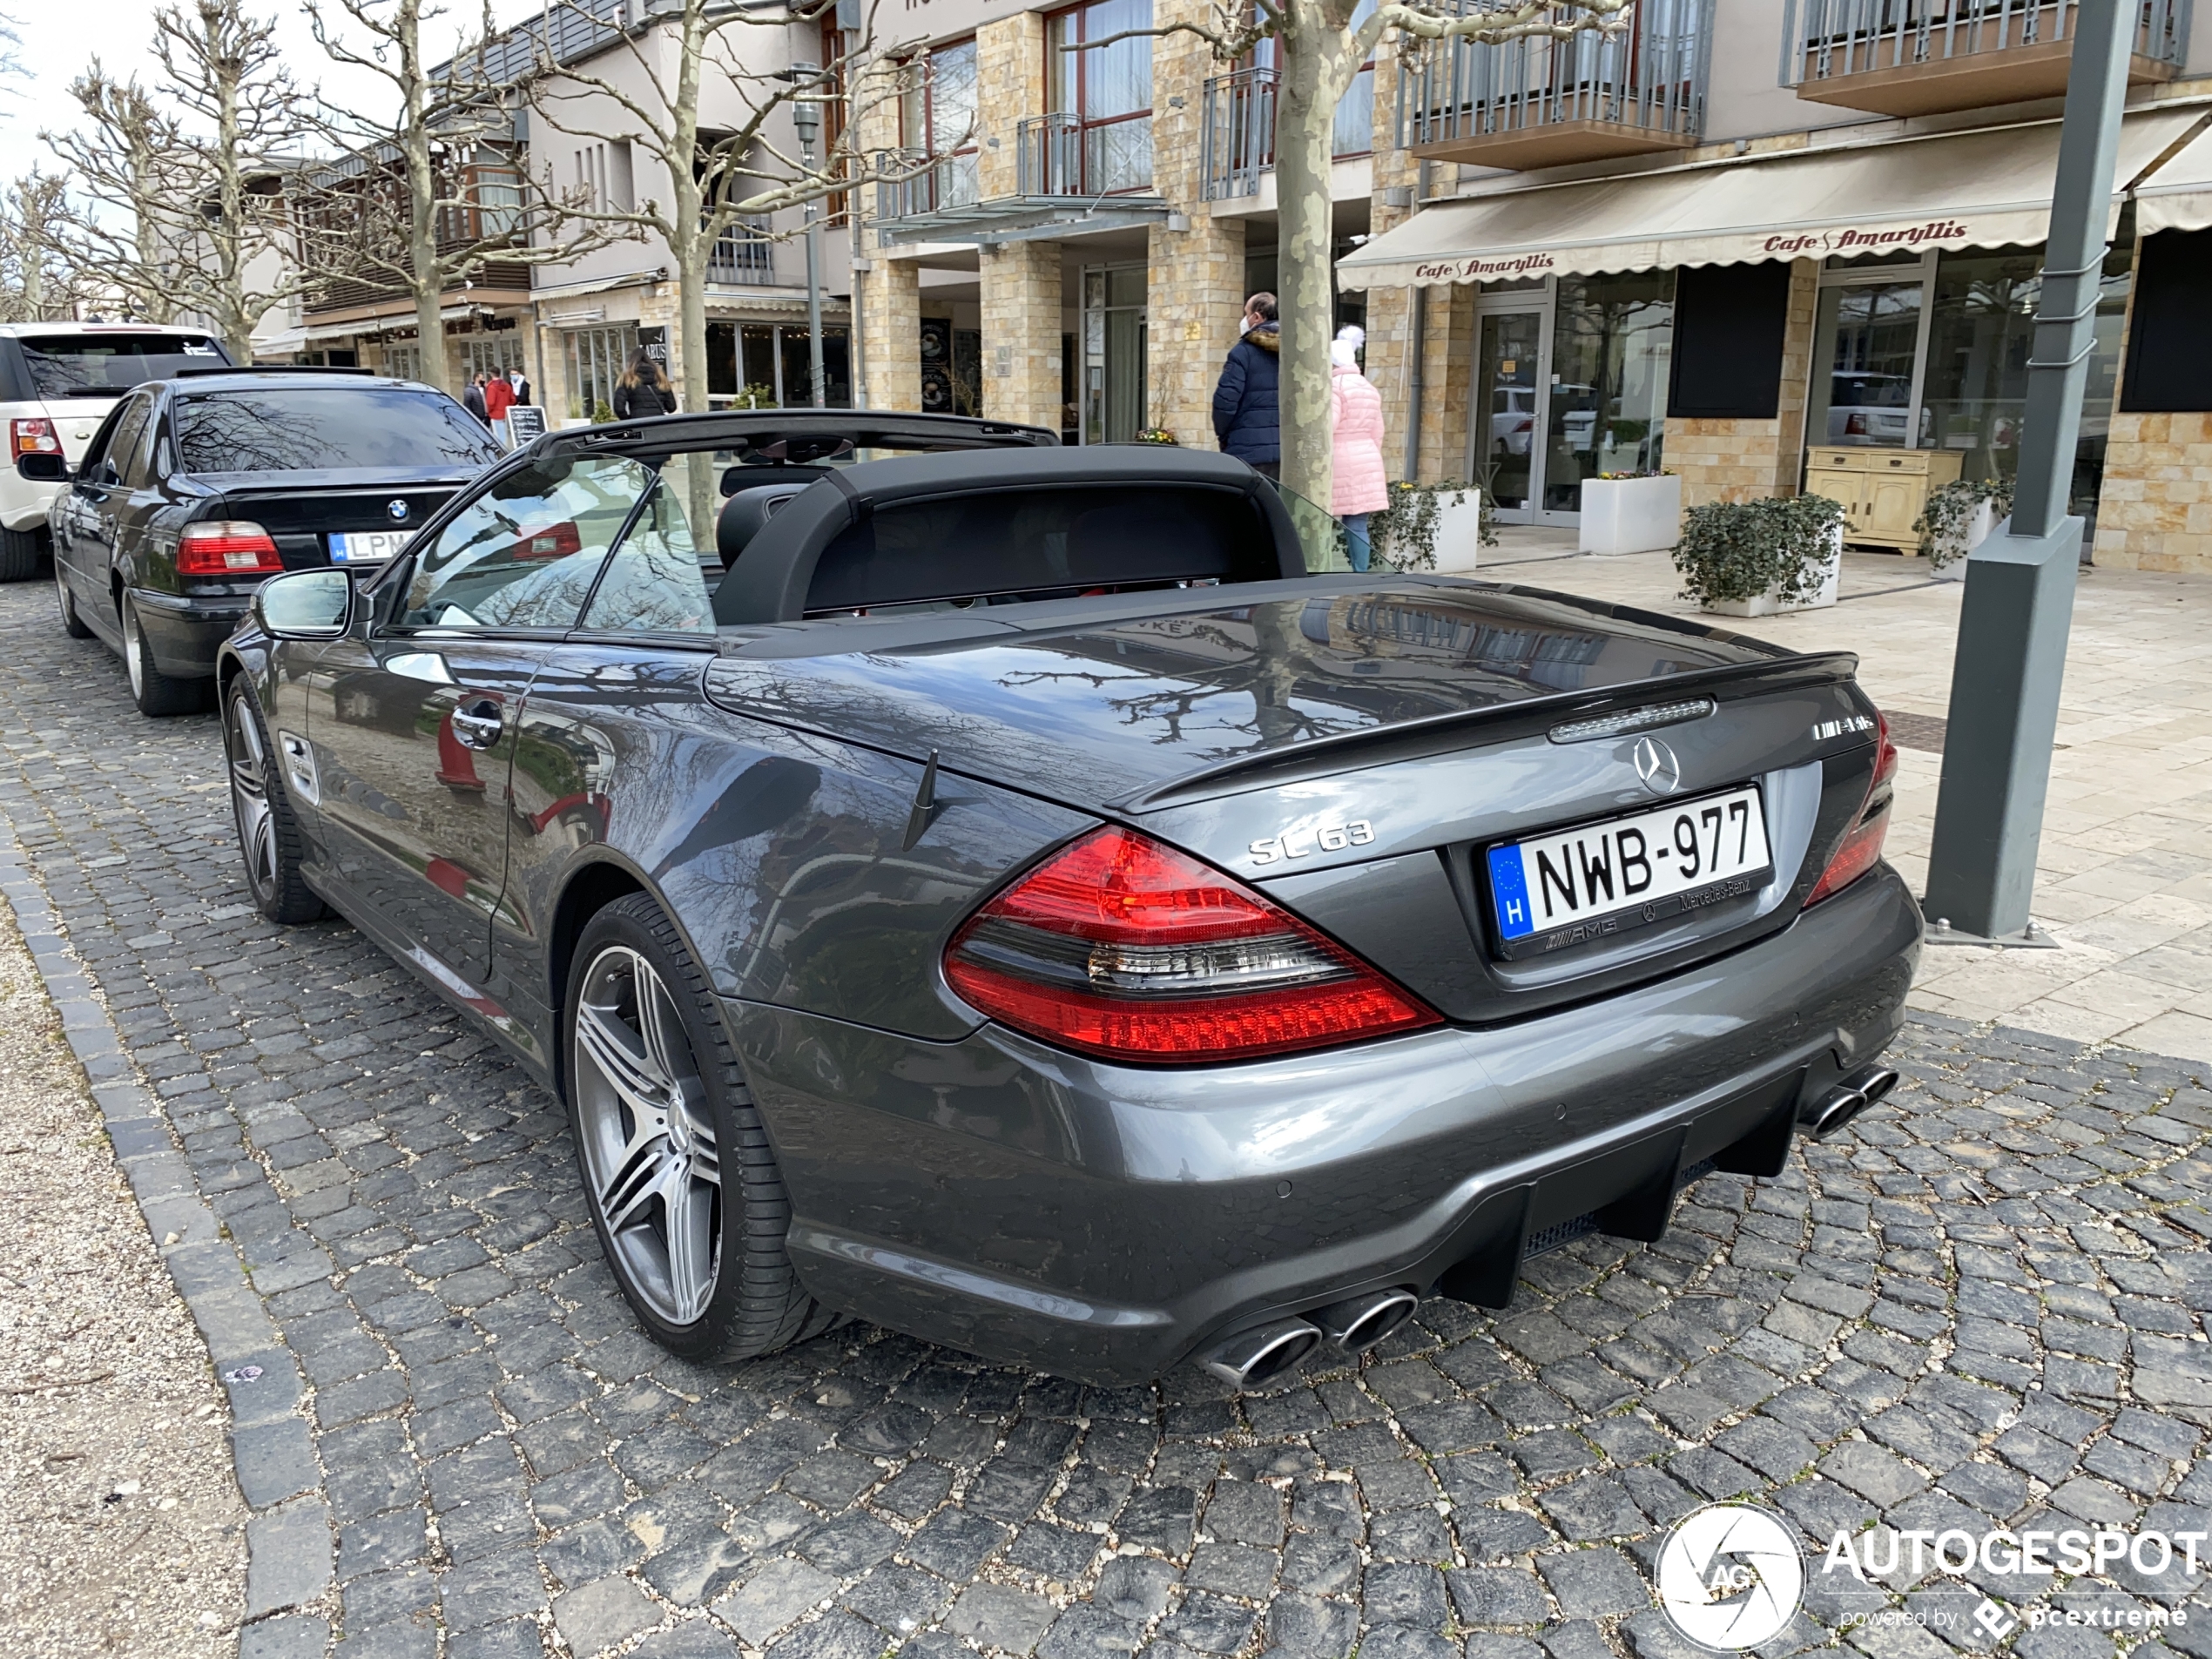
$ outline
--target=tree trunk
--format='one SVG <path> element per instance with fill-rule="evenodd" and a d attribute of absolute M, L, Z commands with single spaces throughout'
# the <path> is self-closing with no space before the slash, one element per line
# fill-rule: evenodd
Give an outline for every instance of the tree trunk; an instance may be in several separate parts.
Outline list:
<path fill-rule="evenodd" d="M 1329 346 L 1333 334 L 1331 172 L 1335 108 L 1352 76 L 1351 45 L 1344 29 L 1330 23 L 1315 0 L 1291 0 L 1276 47 L 1279 78 L 1276 130 L 1276 168 L 1278 206 L 1278 294 L 1281 335 L 1282 482 L 1327 511 L 1332 483 Z"/>
<path fill-rule="evenodd" d="M 409 287 L 416 317 L 420 378 L 426 383 L 446 392 L 453 390 L 444 344 L 442 300 L 446 275 L 438 252 L 436 199 L 439 192 L 419 38 L 420 0 L 403 0 L 394 19 L 394 35 L 400 50 L 403 105 L 399 135 L 405 158 L 409 199 L 408 249 Z"/>

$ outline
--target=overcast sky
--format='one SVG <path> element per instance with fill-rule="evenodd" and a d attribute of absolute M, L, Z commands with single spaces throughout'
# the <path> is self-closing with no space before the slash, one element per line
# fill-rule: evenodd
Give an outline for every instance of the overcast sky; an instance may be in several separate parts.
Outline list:
<path fill-rule="evenodd" d="M 37 166 L 53 171 L 51 155 L 37 137 L 42 130 L 64 130 L 76 125 L 78 114 L 68 88 L 97 53 L 111 73 L 121 78 L 136 72 L 152 89 L 157 72 L 151 49 L 153 17 L 161 0 L 0 0 L 0 11 L 15 19 L 27 79 L 0 83 L 0 179 L 12 180 Z M 381 104 L 383 84 L 378 77 L 333 64 L 314 40 L 299 0 L 247 0 L 248 14 L 275 15 L 293 78 L 303 86 L 322 85 L 334 101 L 354 108 Z M 524 18 L 540 8 L 533 0 L 496 0 L 495 15 L 504 24 Z M 448 0 L 448 23 L 479 17 L 478 0 Z"/>

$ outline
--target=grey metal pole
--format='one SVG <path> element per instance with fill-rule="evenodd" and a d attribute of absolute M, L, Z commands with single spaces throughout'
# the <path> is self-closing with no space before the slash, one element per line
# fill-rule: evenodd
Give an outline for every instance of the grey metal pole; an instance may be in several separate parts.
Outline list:
<path fill-rule="evenodd" d="M 817 409 L 826 406 L 826 391 L 819 261 L 818 198 L 810 196 L 803 206 L 805 261 L 808 312 L 810 405 Z M 794 126 L 800 142 L 803 170 L 811 177 L 815 168 L 815 143 L 820 126 L 820 110 L 804 95 L 792 102 Z M 818 84 L 821 72 L 816 64 L 792 65 L 793 74 L 811 84 Z"/>
<path fill-rule="evenodd" d="M 2080 0 L 2074 43 L 2051 219 L 2028 374 L 2013 516 L 1970 556 L 1959 626 L 1925 909 L 1956 931 L 1993 939 L 2023 937 L 2028 924 L 2084 522 L 2067 514 L 2088 357 L 2092 351 L 2128 60 L 2139 8 L 2133 0 Z"/>

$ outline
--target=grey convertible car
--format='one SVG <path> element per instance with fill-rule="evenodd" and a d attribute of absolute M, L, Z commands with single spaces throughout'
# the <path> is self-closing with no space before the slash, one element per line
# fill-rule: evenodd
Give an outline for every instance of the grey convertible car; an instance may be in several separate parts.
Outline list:
<path fill-rule="evenodd" d="M 1656 1240 L 1683 1186 L 1708 1170 L 1777 1174 L 1797 1134 L 1832 1132 L 1895 1082 L 1878 1056 L 1898 1027 L 1922 926 L 1908 889 L 1880 859 L 1896 754 L 1845 654 L 1808 655 L 1581 598 L 1453 577 L 1326 571 L 1283 496 L 1238 461 L 1147 447 L 1061 449 L 1040 431 L 948 417 L 770 412 L 663 419 L 549 435 L 464 489 L 378 575 L 301 570 L 270 581 L 220 662 L 230 777 L 253 898 L 280 922 L 339 911 L 494 1034 L 566 1101 L 598 1236 L 638 1318 L 669 1348 L 702 1359 L 756 1356 L 854 1315 L 988 1357 L 1117 1385 L 1193 1359 L 1242 1385 L 1381 1339 L 1429 1292 L 1502 1306 L 1526 1258 L 1590 1232 Z"/>

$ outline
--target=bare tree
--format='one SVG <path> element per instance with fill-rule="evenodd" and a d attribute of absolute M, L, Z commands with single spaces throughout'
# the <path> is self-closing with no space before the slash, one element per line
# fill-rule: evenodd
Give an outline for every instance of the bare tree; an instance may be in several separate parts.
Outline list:
<path fill-rule="evenodd" d="M 7 13 L 0 13 L 0 78 L 28 78 L 28 72 L 17 55 L 22 43 L 15 18 Z"/>
<path fill-rule="evenodd" d="M 437 64 L 428 61 L 422 30 L 445 14 L 425 0 L 308 0 L 307 10 L 316 37 L 334 62 L 381 75 L 398 100 L 396 114 L 341 116 L 333 127 L 348 152 L 336 165 L 314 171 L 299 210 L 303 249 L 320 267 L 400 287 L 414 303 L 424 381 L 444 388 L 448 381 L 441 318 L 442 294 L 477 276 L 490 260 L 523 264 L 563 263 L 604 245 L 620 232 L 573 219 L 569 199 L 533 179 L 514 138 L 513 91 L 487 72 L 488 12 L 481 36 Z"/>
<path fill-rule="evenodd" d="M 648 158 L 658 175 L 653 194 L 627 205 L 601 201 L 581 215 L 600 224 L 627 226 L 656 233 L 665 242 L 678 295 L 678 348 L 685 395 L 693 408 L 706 408 L 708 370 L 705 295 L 709 266 L 718 239 L 741 221 L 815 201 L 852 187 L 858 172 L 851 144 L 863 111 L 849 108 L 836 144 L 811 158 L 793 153 L 772 127 L 772 117 L 803 100 L 814 105 L 895 95 L 887 77 L 880 92 L 840 92 L 865 48 L 865 41 L 827 64 L 760 69 L 745 45 L 769 44 L 795 24 L 817 24 L 834 0 L 803 0 L 786 7 L 734 8 L 725 0 L 663 0 L 637 32 L 625 34 L 592 67 L 558 64 L 544 51 L 529 88 L 531 105 L 544 126 L 570 137 L 621 145 Z M 734 97 L 733 120 L 710 125 L 702 118 L 701 94 L 709 83 Z M 606 25 L 579 9 L 575 13 L 599 30 Z M 667 50 L 650 49 L 663 30 Z"/>
<path fill-rule="evenodd" d="M 1325 505 L 1331 498 L 1330 374 L 1332 133 L 1336 108 L 1361 68 L 1387 43 L 1406 57 L 1453 40 L 1497 44 L 1527 37 L 1569 38 L 1588 32 L 1611 34 L 1628 28 L 1635 0 L 1390 0 L 1355 23 L 1360 0 L 1217 0 L 1211 24 L 1183 21 L 1079 44 L 1065 50 L 1094 50 L 1131 34 L 1191 34 L 1207 40 L 1221 62 L 1238 61 L 1263 40 L 1273 41 L 1278 76 L 1275 137 L 1282 372 L 1283 482 L 1287 488 Z"/>
<path fill-rule="evenodd" d="M 37 321 L 64 318 L 72 314 L 82 284 L 70 257 L 67 232 L 71 219 L 64 179 L 35 172 L 9 185 L 0 195 L 0 321 Z"/>
<path fill-rule="evenodd" d="M 184 282 L 175 266 L 199 234 L 193 204 L 204 199 L 208 175 L 174 118 L 160 111 L 135 78 L 119 82 L 106 75 L 98 57 L 70 89 L 89 122 L 84 130 L 46 137 L 57 155 L 70 167 L 78 191 L 94 204 L 94 211 L 71 215 L 66 228 L 78 266 L 112 292 L 132 316 L 157 322 L 174 321 Z"/>

